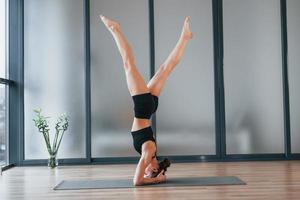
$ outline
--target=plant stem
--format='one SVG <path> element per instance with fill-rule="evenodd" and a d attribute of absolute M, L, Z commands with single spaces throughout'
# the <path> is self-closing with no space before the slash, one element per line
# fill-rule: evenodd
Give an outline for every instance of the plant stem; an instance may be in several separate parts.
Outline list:
<path fill-rule="evenodd" d="M 63 136 L 65 132 L 66 131 L 63 131 L 59 140 L 59 142 L 57 148 L 56 147 L 55 152 L 56 154 L 58 150 L 62 140 Z"/>
<path fill-rule="evenodd" d="M 51 147 L 49 143 L 49 139 L 47 139 L 47 136 L 44 132 L 43 134 L 44 138 L 47 148 L 49 154 L 53 153 L 52 152 Z"/>
<path fill-rule="evenodd" d="M 54 137 L 52 148 L 53 148 L 53 152 L 55 152 L 57 143 L 58 136 L 59 134 L 59 130 L 56 129 L 55 139 Z"/>

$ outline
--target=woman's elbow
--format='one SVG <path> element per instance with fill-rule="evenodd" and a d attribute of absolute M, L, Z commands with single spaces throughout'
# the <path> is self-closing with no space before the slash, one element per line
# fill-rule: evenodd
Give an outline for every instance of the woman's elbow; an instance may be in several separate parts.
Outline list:
<path fill-rule="evenodd" d="M 133 180 L 133 185 L 135 186 L 139 186 L 143 185 L 143 184 L 142 180 Z"/>

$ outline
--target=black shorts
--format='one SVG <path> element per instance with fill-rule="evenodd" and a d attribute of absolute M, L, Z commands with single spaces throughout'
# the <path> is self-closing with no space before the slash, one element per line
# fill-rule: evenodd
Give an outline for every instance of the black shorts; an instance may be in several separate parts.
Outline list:
<path fill-rule="evenodd" d="M 137 118 L 146 119 L 150 119 L 152 114 L 157 110 L 158 104 L 158 97 L 153 95 L 150 93 L 142 93 L 144 94 L 140 94 L 132 96 L 134 104 L 134 116 Z"/>

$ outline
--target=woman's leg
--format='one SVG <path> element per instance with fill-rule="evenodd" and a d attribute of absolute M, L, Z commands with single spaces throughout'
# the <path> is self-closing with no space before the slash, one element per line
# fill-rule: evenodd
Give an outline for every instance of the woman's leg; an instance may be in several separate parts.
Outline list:
<path fill-rule="evenodd" d="M 120 25 L 116 22 L 101 15 L 100 18 L 111 33 L 116 43 L 122 58 L 123 62 L 123 64 L 126 76 L 127 85 L 131 96 L 138 94 L 149 92 L 149 90 L 146 85 L 135 64 L 135 60 L 133 55 L 132 50 L 125 37 L 121 31 L 120 29 Z"/>
<path fill-rule="evenodd" d="M 123 64 L 126 76 L 127 85 L 131 96 L 138 94 L 146 93 L 150 91 L 136 67 L 134 57 L 131 48 L 123 34 L 120 29 L 120 25 L 116 22 L 105 17 L 101 15 L 100 17 L 103 22 L 111 33 L 116 43 L 122 58 L 123 62 Z M 133 131 L 141 129 L 150 126 L 150 120 L 146 119 L 142 119 L 134 118 L 132 127 L 131 131 Z"/>
<path fill-rule="evenodd" d="M 182 30 L 181 35 L 175 47 L 164 63 L 162 64 L 156 73 L 152 78 L 147 85 L 152 95 L 159 96 L 165 82 L 172 71 L 179 62 L 181 59 L 185 48 L 188 42 L 192 37 L 193 36 L 189 26 L 190 24 L 190 18 L 186 16 Z"/>

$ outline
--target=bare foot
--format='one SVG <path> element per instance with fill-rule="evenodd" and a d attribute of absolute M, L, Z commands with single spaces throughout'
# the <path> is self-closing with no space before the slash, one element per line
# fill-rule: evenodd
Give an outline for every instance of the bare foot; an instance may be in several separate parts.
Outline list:
<path fill-rule="evenodd" d="M 117 22 L 107 18 L 108 17 L 106 17 L 102 15 L 100 15 L 100 18 L 104 24 L 108 29 L 108 30 L 113 31 L 119 30 L 120 28 L 120 24 Z"/>
<path fill-rule="evenodd" d="M 193 37 L 193 34 L 190 30 L 190 17 L 186 17 L 184 23 L 182 30 L 181 36 L 185 39 L 189 40 L 190 39 Z"/>

